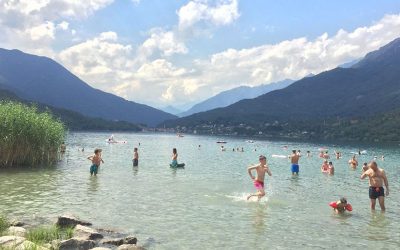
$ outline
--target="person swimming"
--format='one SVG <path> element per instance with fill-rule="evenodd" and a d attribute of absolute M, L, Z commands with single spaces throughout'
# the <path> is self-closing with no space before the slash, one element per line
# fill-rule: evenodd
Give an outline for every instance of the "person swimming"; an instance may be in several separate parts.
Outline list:
<path fill-rule="evenodd" d="M 352 211 L 352 206 L 348 203 L 346 198 L 342 197 L 339 201 L 335 202 L 331 202 L 329 205 L 333 208 L 336 213 L 341 214 L 345 212 L 346 210 L 348 211 Z"/>
<path fill-rule="evenodd" d="M 324 160 L 322 165 L 321 168 L 321 172 L 324 173 L 328 173 L 329 171 L 329 167 L 328 160 Z"/>

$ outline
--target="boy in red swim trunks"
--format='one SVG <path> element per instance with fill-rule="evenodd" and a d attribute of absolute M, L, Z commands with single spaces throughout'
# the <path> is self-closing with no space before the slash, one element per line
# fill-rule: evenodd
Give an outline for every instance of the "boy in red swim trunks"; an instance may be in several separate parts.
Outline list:
<path fill-rule="evenodd" d="M 264 195 L 265 197 L 264 184 L 265 174 L 266 172 L 269 176 L 273 176 L 266 162 L 266 157 L 260 154 L 259 159 L 260 164 L 256 165 L 257 166 L 252 166 L 248 168 L 248 172 L 250 176 L 254 181 L 254 185 L 257 190 L 256 194 L 252 194 L 247 197 L 248 201 L 251 197 L 256 196 L 258 197 L 258 202 Z M 252 174 L 252 170 L 256 170 L 257 174 L 255 178 Z"/>

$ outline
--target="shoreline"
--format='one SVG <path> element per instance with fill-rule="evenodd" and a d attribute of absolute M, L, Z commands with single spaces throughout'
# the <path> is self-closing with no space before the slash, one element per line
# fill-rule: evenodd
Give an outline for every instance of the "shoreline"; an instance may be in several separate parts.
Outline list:
<path fill-rule="evenodd" d="M 135 236 L 122 232 L 118 232 L 111 229 L 97 228 L 90 222 L 82 220 L 75 216 L 70 214 L 65 214 L 57 217 L 52 223 L 49 218 L 34 218 L 30 220 L 26 219 L 14 218 L 10 220 L 4 217 L 0 216 L 0 249 L 15 250 L 33 249 L 38 250 L 71 250 L 76 249 L 87 250 L 91 249 L 104 250 L 146 250 L 143 246 L 138 245 L 138 241 Z"/>

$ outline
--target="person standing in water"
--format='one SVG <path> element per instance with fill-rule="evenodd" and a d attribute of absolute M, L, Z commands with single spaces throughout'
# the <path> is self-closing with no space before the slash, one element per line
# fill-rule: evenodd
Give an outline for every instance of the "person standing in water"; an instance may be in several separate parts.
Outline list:
<path fill-rule="evenodd" d="M 266 162 L 266 158 L 264 155 L 260 155 L 259 158 L 259 164 L 255 166 L 252 166 L 248 168 L 248 173 L 250 177 L 254 182 L 254 185 L 257 191 L 255 194 L 250 194 L 247 198 L 248 201 L 251 197 L 256 196 L 258 197 L 258 201 L 264 196 L 265 196 L 264 184 L 265 174 L 266 172 L 269 176 L 273 176 Z M 252 170 L 256 170 L 257 174 L 255 178 L 252 174 Z"/>
<path fill-rule="evenodd" d="M 98 168 L 99 168 L 101 163 L 105 163 L 104 162 L 101 155 L 102 150 L 100 149 L 95 149 L 94 154 L 93 156 L 88 156 L 90 157 L 86 158 L 92 162 L 92 164 L 90 168 L 90 174 L 96 176 L 98 172 Z"/>
<path fill-rule="evenodd" d="M 299 165 L 298 163 L 300 158 L 300 154 L 295 150 L 292 150 L 292 155 L 290 156 L 291 164 L 291 169 L 292 175 L 298 175 L 299 171 Z"/>
<path fill-rule="evenodd" d="M 138 148 L 134 148 L 133 161 L 133 167 L 137 167 L 138 165 L 139 156 L 138 153 Z"/>
<path fill-rule="evenodd" d="M 177 166 L 178 164 L 177 160 L 178 156 L 177 149 L 175 148 L 173 148 L 172 160 L 171 165 L 173 166 Z"/>
<path fill-rule="evenodd" d="M 380 207 L 381 207 L 381 211 L 385 211 L 385 206 L 384 202 L 385 192 L 383 185 L 384 184 L 386 188 L 386 196 L 390 195 L 389 194 L 389 186 L 385 171 L 383 169 L 379 168 L 376 162 L 372 161 L 369 165 L 369 169 L 367 170 L 363 173 L 362 174 L 360 178 L 364 179 L 369 176 L 369 196 L 371 203 L 371 209 L 375 211 L 376 199 L 378 199 Z"/>
<path fill-rule="evenodd" d="M 356 155 L 352 155 L 354 156 L 348 161 L 350 162 L 348 162 L 350 166 L 354 169 L 358 166 L 358 161 L 356 159 Z"/>

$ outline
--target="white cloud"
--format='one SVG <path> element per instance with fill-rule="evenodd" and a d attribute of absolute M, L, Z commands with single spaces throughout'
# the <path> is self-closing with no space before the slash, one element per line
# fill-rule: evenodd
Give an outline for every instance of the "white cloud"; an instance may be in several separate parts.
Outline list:
<path fill-rule="evenodd" d="M 0 0 L 0 30 L 2 34 L 0 37 L 0 46 L 8 48 L 16 48 L 33 53 L 50 56 L 54 56 L 54 52 L 52 48 L 52 44 L 56 39 L 56 30 L 67 30 L 70 24 L 65 20 L 74 19 L 84 19 L 98 10 L 110 4 L 114 0 L 92 0 L 88 1 L 66 0 Z M 73 30 L 71 34 L 75 33 Z"/>
<path fill-rule="evenodd" d="M 153 29 L 150 33 L 150 37 L 142 43 L 140 50 L 142 55 L 146 57 L 153 55 L 156 51 L 160 51 L 164 56 L 170 56 L 174 54 L 187 54 L 188 50 L 183 42 L 179 40 L 176 34 L 172 31 L 164 31 L 161 29 Z"/>
<path fill-rule="evenodd" d="M 216 2 L 215 6 L 210 6 L 209 1 L 201 0 L 193 0 L 188 3 L 180 8 L 177 12 L 179 19 L 179 29 L 184 30 L 190 28 L 199 22 L 203 22 L 210 23 L 217 26 L 227 25 L 231 23 L 236 20 L 240 16 L 238 8 L 238 0 L 221 0 Z"/>

